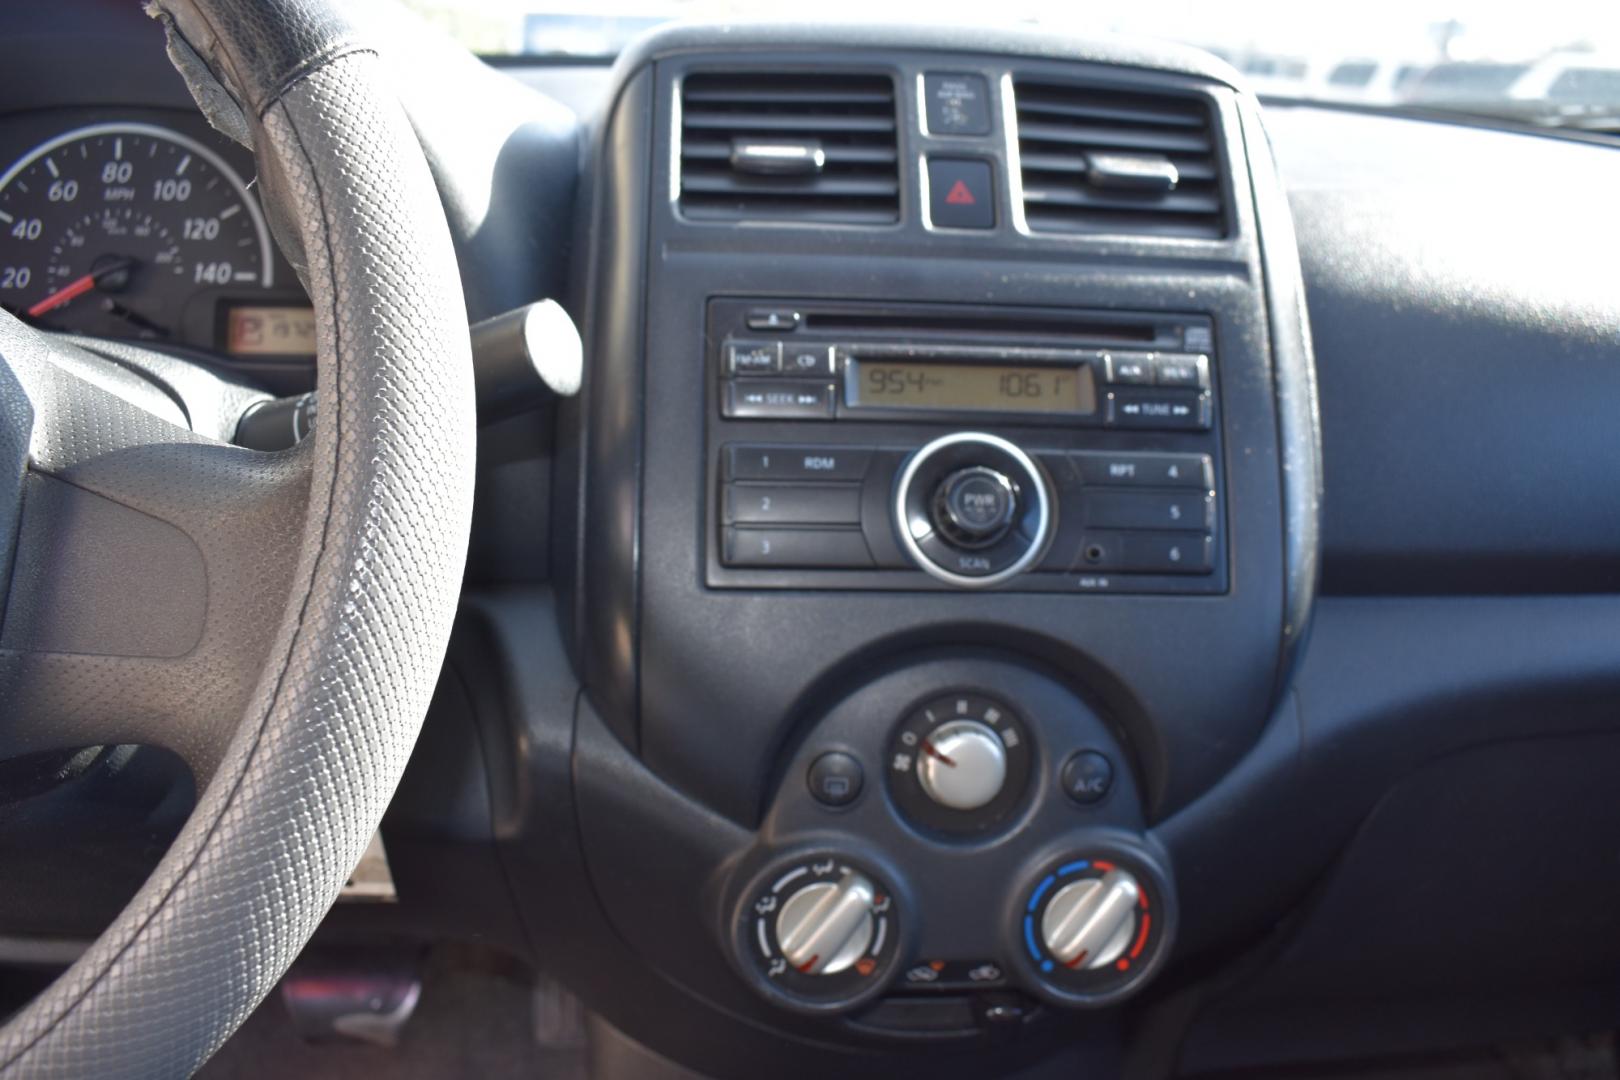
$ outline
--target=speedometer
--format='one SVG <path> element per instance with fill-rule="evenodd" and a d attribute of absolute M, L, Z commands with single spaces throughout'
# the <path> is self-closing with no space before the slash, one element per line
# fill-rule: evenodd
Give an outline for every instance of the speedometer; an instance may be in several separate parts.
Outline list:
<path fill-rule="evenodd" d="M 274 266 L 265 220 L 239 175 L 213 151 L 188 136 L 154 125 L 124 123 L 87 126 L 69 131 L 36 147 L 0 176 L 0 305 L 42 327 L 109 336 L 162 338 L 171 336 L 187 305 L 199 293 L 224 287 L 237 290 L 272 286 Z"/>

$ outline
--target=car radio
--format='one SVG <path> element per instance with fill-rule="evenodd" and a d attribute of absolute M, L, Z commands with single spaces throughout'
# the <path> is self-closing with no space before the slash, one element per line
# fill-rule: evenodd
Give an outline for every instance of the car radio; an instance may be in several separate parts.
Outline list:
<path fill-rule="evenodd" d="M 1226 586 L 1214 324 L 1206 315 L 761 300 L 722 298 L 709 302 L 707 359 L 712 393 L 707 442 L 713 530 L 706 580 L 716 587 L 851 588 L 996 588 L 1021 591 L 1222 592 Z"/>

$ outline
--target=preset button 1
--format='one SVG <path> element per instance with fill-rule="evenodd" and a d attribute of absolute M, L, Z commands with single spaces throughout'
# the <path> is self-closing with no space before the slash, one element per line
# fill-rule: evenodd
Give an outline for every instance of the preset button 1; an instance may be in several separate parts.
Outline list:
<path fill-rule="evenodd" d="M 728 475 L 733 480 L 803 480 L 856 481 L 864 478 L 872 456 L 870 449 L 848 447 L 733 444 L 727 447 Z"/>

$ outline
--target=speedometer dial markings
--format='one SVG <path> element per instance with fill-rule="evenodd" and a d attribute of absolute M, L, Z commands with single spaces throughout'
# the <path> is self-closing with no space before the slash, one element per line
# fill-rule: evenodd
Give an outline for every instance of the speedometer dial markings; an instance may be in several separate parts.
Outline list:
<path fill-rule="evenodd" d="M 76 129 L 35 148 L 0 177 L 0 304 L 49 328 L 115 336 L 161 337 L 171 335 L 188 306 L 223 286 L 266 288 L 274 283 L 268 231 L 241 178 L 212 150 L 185 135 L 147 124 L 110 124 Z"/>

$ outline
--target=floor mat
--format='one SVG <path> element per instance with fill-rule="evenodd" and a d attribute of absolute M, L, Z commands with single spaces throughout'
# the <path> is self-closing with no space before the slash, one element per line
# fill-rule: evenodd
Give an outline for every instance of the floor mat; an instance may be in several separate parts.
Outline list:
<path fill-rule="evenodd" d="M 197 1075 L 205 1080 L 263 1080 L 293 1077 L 302 1080 L 446 1080 L 455 1078 L 585 1080 L 584 1053 L 578 1048 L 558 1049 L 542 1045 L 536 1036 L 535 1003 L 531 981 L 522 967 L 475 950 L 437 949 L 426 964 L 420 1001 L 393 1049 L 351 1041 L 311 1044 L 299 1037 L 278 991 L 272 995 Z"/>

